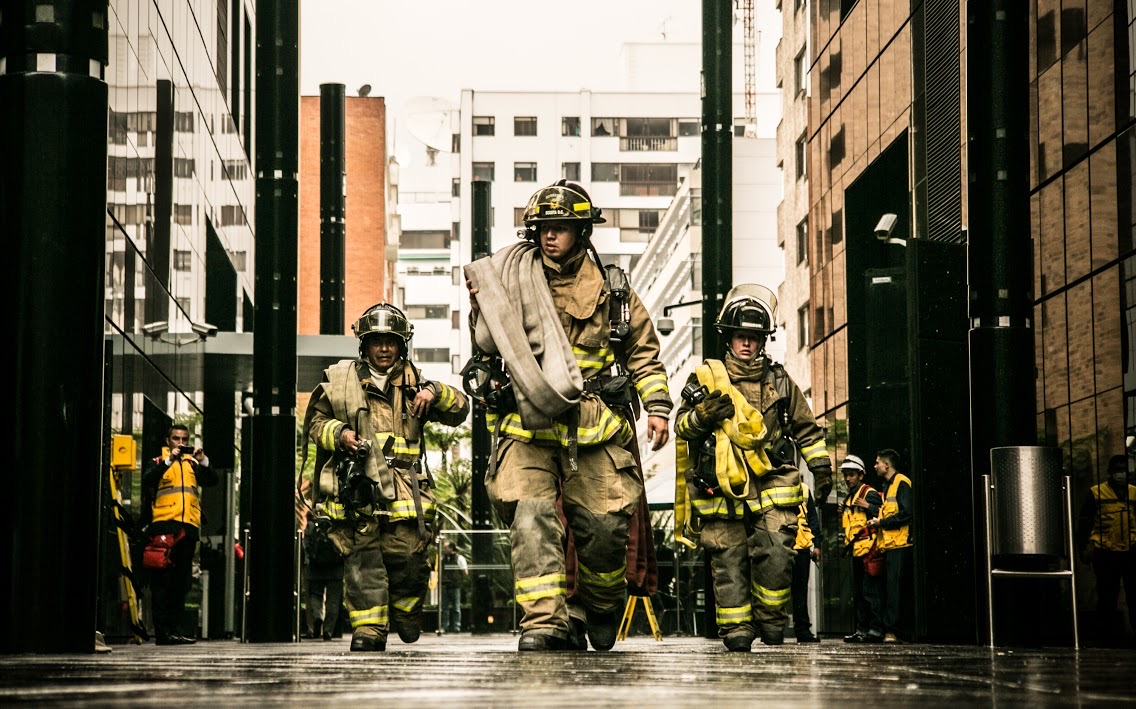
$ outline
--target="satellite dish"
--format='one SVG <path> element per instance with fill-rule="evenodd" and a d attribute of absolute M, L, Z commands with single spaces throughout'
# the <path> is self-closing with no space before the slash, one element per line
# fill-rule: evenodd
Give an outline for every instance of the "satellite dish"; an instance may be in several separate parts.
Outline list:
<path fill-rule="evenodd" d="M 453 131 L 451 121 L 452 116 L 458 109 L 457 105 L 450 101 L 439 97 L 420 96 L 409 99 L 404 113 L 406 126 L 411 135 L 430 148 L 447 153 L 451 151 Z"/>

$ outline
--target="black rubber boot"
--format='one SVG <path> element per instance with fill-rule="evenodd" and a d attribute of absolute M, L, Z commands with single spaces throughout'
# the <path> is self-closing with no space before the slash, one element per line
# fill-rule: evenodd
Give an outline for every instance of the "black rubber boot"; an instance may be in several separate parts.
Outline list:
<path fill-rule="evenodd" d="M 545 632 L 537 632 L 529 631 L 522 633 L 518 645 L 518 651 L 559 651 L 565 649 L 565 640 L 551 633 Z"/>
<path fill-rule="evenodd" d="M 728 635 L 723 638 L 723 643 L 728 652 L 750 652 L 754 641 L 754 635 L 748 632 L 736 632 Z"/>
<path fill-rule="evenodd" d="M 386 639 L 375 635 L 354 633 L 349 650 L 360 652 L 378 652 L 385 651 L 386 647 Z"/>
<path fill-rule="evenodd" d="M 619 609 L 603 613 L 587 609 L 587 636 L 593 648 L 598 651 L 608 651 L 614 646 L 618 632 L 621 614 Z"/>

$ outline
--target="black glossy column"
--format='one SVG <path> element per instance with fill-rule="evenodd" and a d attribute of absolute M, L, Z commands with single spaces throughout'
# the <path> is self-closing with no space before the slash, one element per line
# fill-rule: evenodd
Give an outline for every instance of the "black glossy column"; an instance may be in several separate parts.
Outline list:
<path fill-rule="evenodd" d="M 297 0 L 272 0 L 256 4 L 256 124 L 255 147 L 256 197 L 256 241 L 255 286 L 253 460 L 242 487 L 242 496 L 249 496 L 249 541 L 247 550 L 249 570 L 248 639 L 253 642 L 285 642 L 293 640 L 295 569 L 294 553 L 296 448 L 297 300 L 299 101 L 298 51 L 299 8 Z"/>
<path fill-rule="evenodd" d="M 969 219 L 968 260 L 970 316 L 969 350 L 971 401 L 971 462 L 975 493 L 976 558 L 983 559 L 985 534 L 982 524 L 981 476 L 989 473 L 991 447 L 1036 445 L 1034 336 L 1032 328 L 1033 299 L 1032 288 L 1033 270 L 1029 192 L 1029 156 L 1030 112 L 1022 107 L 1029 107 L 1029 4 L 1010 0 L 973 0 L 967 4 L 967 59 L 968 197 Z M 1021 592 L 1037 582 L 1015 582 L 1015 586 L 1002 586 L 1004 597 L 1015 597 L 1014 607 L 1023 608 L 1037 594 Z M 1038 627 L 1049 625 L 1035 620 L 1052 609 L 1035 608 L 1023 622 Z M 982 579 L 977 588 L 985 590 L 985 569 L 978 563 Z"/>
<path fill-rule="evenodd" d="M 8 349 L 11 413 L 5 462 L 8 499 L 0 524 L 0 652 L 92 652 L 96 618 L 98 527 L 103 461 L 104 270 L 106 235 L 108 87 L 103 79 L 108 49 L 106 1 L 4 2 L 0 31 L 0 55 L 6 67 L 0 77 L 0 221 L 5 243 L 3 301 L 8 306 Z"/>
<path fill-rule="evenodd" d="M 732 284 L 732 41 L 733 4 L 730 0 L 702 0 L 703 51 L 702 144 L 702 344 L 704 357 L 720 357 L 722 347 L 714 324 L 724 298 Z M 705 556 L 705 593 L 704 634 L 710 638 L 717 637 L 712 579 L 708 560 Z"/>
<path fill-rule="evenodd" d="M 489 530 L 493 527 L 491 506 L 485 483 L 485 478 L 488 470 L 491 446 L 490 434 L 486 422 L 486 408 L 473 401 L 471 426 L 472 466 L 471 513 L 474 530 Z M 471 199 L 472 251 L 472 261 L 491 254 L 491 181 L 473 181 L 470 186 Z M 492 603 L 490 578 L 487 572 L 479 570 L 474 574 L 471 594 L 472 630 L 475 634 L 490 632 L 489 617 L 492 611 Z M 490 535 L 485 533 L 476 533 L 472 535 L 472 561 L 475 566 L 491 563 L 493 541 Z"/>
<path fill-rule="evenodd" d="M 345 189 L 345 86 L 341 84 L 320 84 L 320 334 L 345 335 L 344 299 L 345 295 Z"/>

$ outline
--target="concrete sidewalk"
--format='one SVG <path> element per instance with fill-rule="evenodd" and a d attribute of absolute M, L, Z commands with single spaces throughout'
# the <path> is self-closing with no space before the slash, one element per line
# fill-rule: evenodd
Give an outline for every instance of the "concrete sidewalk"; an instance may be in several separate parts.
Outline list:
<path fill-rule="evenodd" d="M 193 646 L 113 645 L 112 653 L 82 656 L 36 655 L 0 656 L 0 702 L 80 706 L 164 705 L 189 706 L 319 704 L 376 701 L 388 706 L 459 707 L 635 706 L 640 707 L 751 705 L 770 702 L 786 705 L 975 704 L 1005 703 L 1059 705 L 1131 702 L 1136 693 L 1136 650 L 1021 650 L 921 645 L 850 645 L 827 639 L 819 645 L 756 646 L 750 655 L 726 654 L 719 642 L 697 638 L 630 638 L 608 653 L 517 653 L 515 636 L 424 635 L 418 643 L 406 646 L 393 637 L 386 653 L 349 653 L 349 640 L 308 641 L 298 644 L 241 644 L 235 641 L 202 641 Z"/>

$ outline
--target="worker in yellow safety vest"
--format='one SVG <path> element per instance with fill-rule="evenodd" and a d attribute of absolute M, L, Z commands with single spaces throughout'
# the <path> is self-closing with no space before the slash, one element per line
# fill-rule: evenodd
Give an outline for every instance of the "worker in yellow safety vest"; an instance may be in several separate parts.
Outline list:
<path fill-rule="evenodd" d="M 1105 644 L 1116 645 L 1123 641 L 1123 627 L 1119 618 L 1118 603 L 1121 584 L 1123 584 L 1129 610 L 1129 633 L 1132 629 L 1132 607 L 1136 585 L 1136 486 L 1129 483 L 1128 460 L 1125 455 L 1115 455 L 1108 461 L 1108 480 L 1092 487 L 1079 517 L 1078 538 L 1083 558 L 1091 562 L 1096 580 L 1098 635 Z"/>
<path fill-rule="evenodd" d="M 192 585 L 192 570 L 202 519 L 199 486 L 211 486 L 217 482 L 218 476 L 209 465 L 204 450 L 191 444 L 189 428 L 175 423 L 167 432 L 166 446 L 143 475 L 142 485 L 146 498 L 152 500 L 151 521 L 145 530 L 150 539 L 142 564 L 149 570 L 155 640 L 158 645 L 194 644 L 197 634 L 182 627 L 186 598 Z"/>

